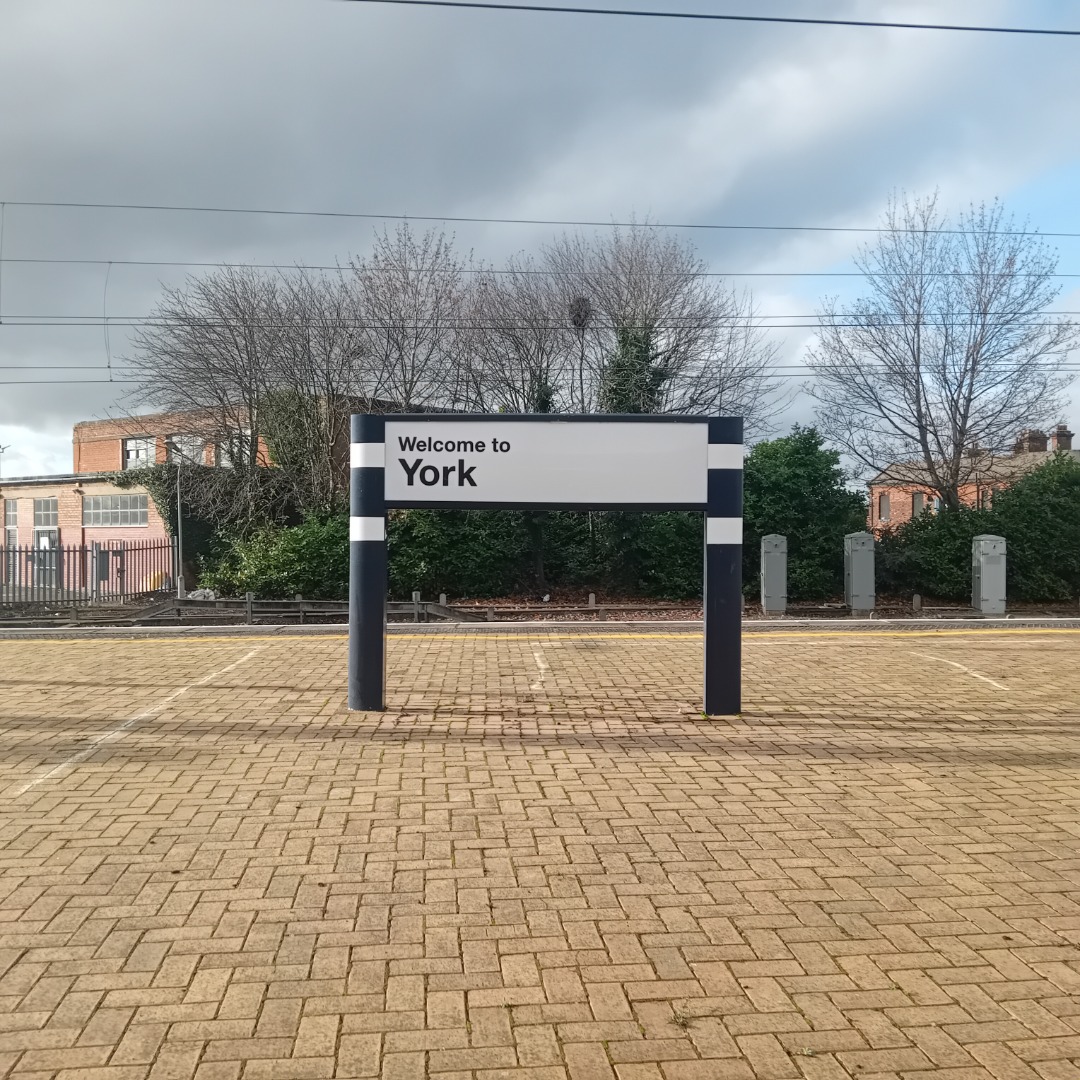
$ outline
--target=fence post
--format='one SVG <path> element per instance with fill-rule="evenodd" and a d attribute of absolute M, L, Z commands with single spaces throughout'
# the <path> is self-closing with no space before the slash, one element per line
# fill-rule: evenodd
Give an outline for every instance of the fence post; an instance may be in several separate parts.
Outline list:
<path fill-rule="evenodd" d="M 118 559 L 118 584 L 120 603 L 126 602 L 127 580 L 127 574 L 126 557 L 127 555 L 125 542 L 121 541 L 119 550 L 117 555 Z"/>
<path fill-rule="evenodd" d="M 764 616 L 785 614 L 787 605 L 787 537 L 777 534 L 770 534 L 762 537 L 760 549 L 760 570 L 761 602 Z"/>
<path fill-rule="evenodd" d="M 91 597 L 96 602 L 100 599 L 101 587 L 100 558 L 101 547 L 99 542 L 93 542 L 91 546 L 91 564 L 90 568 L 91 586 Z"/>
<path fill-rule="evenodd" d="M 246 605 L 245 603 L 246 621 L 247 625 L 253 625 L 253 609 L 254 593 L 250 591 L 245 594 Z"/>
<path fill-rule="evenodd" d="M 982 534 L 974 537 L 972 543 L 972 607 L 985 616 L 1006 614 L 1006 539 L 999 536 Z"/>
<path fill-rule="evenodd" d="M 868 532 L 857 532 L 846 535 L 844 539 L 845 600 L 852 616 L 869 616 L 875 608 L 875 560 L 874 535 Z"/>

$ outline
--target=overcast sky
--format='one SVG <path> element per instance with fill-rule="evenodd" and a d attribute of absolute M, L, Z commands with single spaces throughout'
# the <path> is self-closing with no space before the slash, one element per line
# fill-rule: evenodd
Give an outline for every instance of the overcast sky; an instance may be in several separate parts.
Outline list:
<path fill-rule="evenodd" d="M 950 209 L 995 196 L 1044 231 L 1080 231 L 1080 147 L 1075 132 L 1080 83 L 1079 39 L 405 8 L 318 0 L 4 0 L 0 62 L 0 201 L 39 200 L 602 220 L 647 215 L 657 221 L 795 225 L 874 225 L 894 188 L 922 194 L 937 189 Z M 3 476 L 70 471 L 71 424 L 119 409 L 124 387 L 71 381 L 106 378 L 127 348 L 124 328 L 76 327 L 15 325 L 27 318 L 141 316 L 151 311 L 162 283 L 182 282 L 184 268 L 28 263 L 25 259 L 323 262 L 367 250 L 373 225 L 341 219 L 17 207 L 5 207 L 0 298 L 0 439 Z M 1075 5 L 1029 0 L 896 0 L 620 0 L 619 7 L 948 22 L 1079 27 Z M 829 272 L 848 269 L 858 238 L 848 233 L 687 232 L 714 269 L 727 272 Z M 823 293 L 854 294 L 847 278 L 746 277 L 766 315 L 811 315 Z M 456 226 L 458 243 L 491 261 L 541 242 L 551 231 L 540 227 Z M 777 331 L 785 363 L 799 362 L 810 331 Z M 1058 240 L 1061 272 L 1080 276 L 1080 240 Z M 1063 278 L 1059 309 L 1080 310 L 1079 277 Z M 813 409 L 802 395 L 778 421 L 808 420 Z M 1069 422 L 1080 422 L 1075 384 Z"/>

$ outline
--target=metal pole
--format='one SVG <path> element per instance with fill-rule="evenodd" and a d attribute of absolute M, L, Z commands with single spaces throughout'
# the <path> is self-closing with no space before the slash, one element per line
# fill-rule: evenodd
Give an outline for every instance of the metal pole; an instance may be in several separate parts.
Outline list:
<path fill-rule="evenodd" d="M 741 712 L 741 677 L 743 422 L 741 418 L 711 418 L 708 423 L 708 479 L 705 536 L 704 601 L 704 712 L 709 715 L 733 715 Z"/>
<path fill-rule="evenodd" d="M 385 417 L 372 415 L 353 415 L 351 419 L 350 482 L 350 560 L 348 705 L 353 710 L 382 711 L 385 707 L 385 629 L 387 565 L 385 485 Z"/>
<path fill-rule="evenodd" d="M 177 554 L 176 577 L 177 599 L 185 599 L 186 589 L 183 572 L 182 529 L 181 475 L 182 471 L 178 461 L 177 468 L 177 541 L 176 550 Z"/>

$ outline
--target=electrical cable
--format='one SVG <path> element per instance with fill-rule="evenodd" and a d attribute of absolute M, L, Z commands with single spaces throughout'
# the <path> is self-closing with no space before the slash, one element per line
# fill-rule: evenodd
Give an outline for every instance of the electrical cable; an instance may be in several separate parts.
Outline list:
<path fill-rule="evenodd" d="M 388 4 L 409 7 L 426 7 L 538 13 L 612 16 L 726 22 L 923 30 L 1074 37 L 1080 35 L 1080 30 L 1068 30 L 1045 28 L 894 22 L 865 20 L 721 14 L 692 12 L 597 8 L 576 6 L 484 2 L 480 0 L 346 0 L 346 2 Z"/>
<path fill-rule="evenodd" d="M 387 214 L 363 212 L 291 210 L 285 209 L 130 203 L 104 203 L 75 201 L 7 200 L 7 206 L 47 208 L 90 209 L 256 215 L 389 221 L 544 226 L 553 227 L 695 230 L 892 234 L 899 233 L 943 235 L 983 235 L 978 230 L 946 228 L 937 229 L 831 226 L 772 225 L 717 223 L 669 223 L 646 221 L 616 221 L 544 219 L 437 215 Z M 1080 232 L 1044 232 L 1037 230 L 1002 230 L 994 230 L 997 236 L 1034 236 L 1044 238 L 1080 239 Z"/>

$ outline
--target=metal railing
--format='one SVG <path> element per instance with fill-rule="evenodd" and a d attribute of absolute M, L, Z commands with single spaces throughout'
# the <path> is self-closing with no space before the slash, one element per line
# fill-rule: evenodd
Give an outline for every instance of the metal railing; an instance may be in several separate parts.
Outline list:
<path fill-rule="evenodd" d="M 0 605 L 83 605 L 124 603 L 139 598 L 163 594 L 174 587 L 174 546 L 168 542 L 142 542 L 111 541 L 80 546 L 30 546 L 0 547 Z"/>

